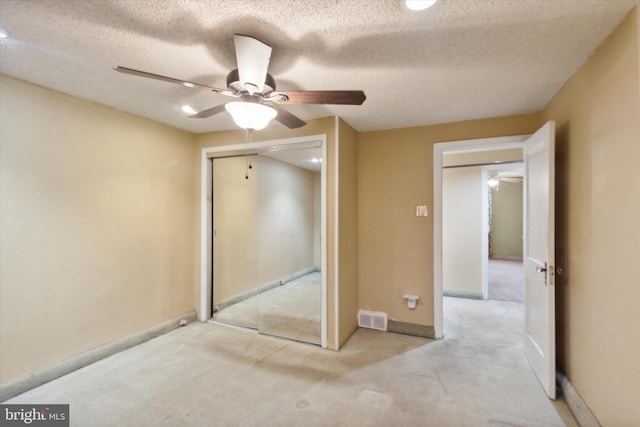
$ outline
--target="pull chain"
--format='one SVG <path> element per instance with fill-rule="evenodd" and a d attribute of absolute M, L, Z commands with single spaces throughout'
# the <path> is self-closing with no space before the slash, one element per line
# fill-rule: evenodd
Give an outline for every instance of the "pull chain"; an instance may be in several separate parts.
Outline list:
<path fill-rule="evenodd" d="M 249 178 L 248 172 L 252 169 L 251 159 L 251 155 L 247 155 L 246 158 L 245 175 L 245 179 L 248 180 Z M 246 129 L 246 139 L 248 146 L 252 141 L 252 134 L 253 130 L 251 129 Z"/>

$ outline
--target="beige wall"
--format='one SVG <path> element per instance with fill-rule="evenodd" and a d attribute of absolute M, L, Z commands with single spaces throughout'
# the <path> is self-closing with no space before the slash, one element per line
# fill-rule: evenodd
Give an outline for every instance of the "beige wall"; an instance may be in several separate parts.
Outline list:
<path fill-rule="evenodd" d="M 194 156 L 193 135 L 121 112 L 3 76 L 0 80 L 0 283 L 0 381 L 4 381 L 178 316 L 193 309 L 195 201 Z"/>
<path fill-rule="evenodd" d="M 504 181 L 500 181 L 497 188 L 491 188 L 491 209 L 492 213 L 491 222 L 492 247 L 494 252 L 493 257 L 517 257 L 522 258 L 523 254 L 523 186 L 522 182 L 516 183 L 512 183 Z"/>
<path fill-rule="evenodd" d="M 483 195 L 482 168 L 478 166 L 443 170 L 442 216 L 443 290 L 448 291 L 462 291 L 482 295 L 483 270 L 483 236 L 483 221 L 486 217 L 483 211 Z"/>
<path fill-rule="evenodd" d="M 558 359 L 569 379 L 603 426 L 619 426 L 636 425 L 640 419 L 640 340 L 637 333 L 640 328 L 640 223 L 638 219 L 640 210 L 640 105 L 638 12 L 636 7 L 559 92 L 543 111 L 544 120 L 555 120 L 557 125 L 557 143 L 556 158 L 557 190 L 556 201 L 557 265 L 562 266 L 565 272 L 557 286 Z"/>
<path fill-rule="evenodd" d="M 359 308 L 387 312 L 391 320 L 433 326 L 433 193 L 433 143 L 441 142 L 532 133 L 540 126 L 539 114 L 525 115 L 411 128 L 358 133 L 358 192 L 358 288 Z M 405 292 L 421 296 L 416 309 L 407 309 L 402 297 Z M 416 204 L 426 204 L 430 212 L 428 217 L 415 217 Z"/>
<path fill-rule="evenodd" d="M 338 125 L 339 151 L 339 282 L 340 286 L 339 293 L 339 344 L 343 345 L 357 328 L 358 294 L 358 259 L 357 226 L 358 222 L 357 199 L 357 133 L 347 123 L 340 119 Z"/>
<path fill-rule="evenodd" d="M 255 164 L 258 193 L 258 283 L 262 285 L 309 268 L 313 268 L 314 228 L 314 172 L 276 160 L 261 156 Z"/>

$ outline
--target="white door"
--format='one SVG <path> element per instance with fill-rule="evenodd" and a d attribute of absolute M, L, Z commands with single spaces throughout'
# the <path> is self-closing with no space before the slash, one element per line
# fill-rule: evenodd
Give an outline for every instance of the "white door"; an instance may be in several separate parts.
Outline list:
<path fill-rule="evenodd" d="M 555 385 L 555 261 L 554 187 L 555 141 L 555 122 L 549 121 L 525 141 L 524 146 L 525 173 L 524 180 L 524 271 L 526 283 L 525 314 L 525 338 L 524 347 L 526 356 L 546 392 L 552 400 L 556 398 Z"/>

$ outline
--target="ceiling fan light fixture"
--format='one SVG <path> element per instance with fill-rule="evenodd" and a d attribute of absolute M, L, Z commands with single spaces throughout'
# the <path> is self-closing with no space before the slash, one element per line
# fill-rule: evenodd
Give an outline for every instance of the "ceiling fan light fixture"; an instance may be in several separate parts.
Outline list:
<path fill-rule="evenodd" d="M 225 105 L 225 109 L 230 113 L 234 121 L 240 128 L 254 130 L 260 130 L 265 128 L 271 120 L 275 118 L 277 114 L 276 110 L 268 106 L 253 102 L 230 102 Z"/>
<path fill-rule="evenodd" d="M 403 0 L 405 6 L 408 10 L 413 11 L 419 11 L 424 10 L 436 4 L 438 0 Z"/>
<path fill-rule="evenodd" d="M 487 183 L 490 187 L 495 188 L 498 186 L 499 182 L 500 181 L 496 178 L 489 178 L 487 181 Z"/>

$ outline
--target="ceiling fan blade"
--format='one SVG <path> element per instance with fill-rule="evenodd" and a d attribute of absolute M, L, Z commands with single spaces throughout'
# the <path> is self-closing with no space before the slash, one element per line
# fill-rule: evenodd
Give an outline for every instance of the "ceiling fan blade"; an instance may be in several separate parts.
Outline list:
<path fill-rule="evenodd" d="M 362 90 L 330 90 L 326 91 L 288 91 L 273 93 L 273 96 L 284 95 L 289 99 L 286 101 L 281 101 L 281 103 L 288 104 L 331 104 L 354 105 L 360 105 L 365 101 L 366 96 Z"/>
<path fill-rule="evenodd" d="M 275 109 L 277 111 L 277 115 L 274 119 L 290 129 L 298 128 L 306 125 L 306 122 L 294 115 L 278 105 L 274 103 L 270 102 L 264 102 L 264 104 Z"/>
<path fill-rule="evenodd" d="M 179 84 L 186 87 L 195 88 L 214 92 L 229 96 L 237 96 L 237 95 L 229 91 L 192 82 L 177 79 L 170 77 L 160 75 L 146 72 L 125 67 L 119 66 L 114 66 L 113 69 L 119 72 L 132 75 L 159 80 L 172 83 Z"/>
<path fill-rule="evenodd" d="M 244 87 L 251 93 L 257 92 L 262 94 L 269 65 L 272 48 L 268 45 L 253 37 L 235 34 L 234 40 L 240 83 Z M 256 88 L 252 91 L 251 86 Z M 247 82 L 251 87 L 247 87 Z"/>
<path fill-rule="evenodd" d="M 227 104 L 223 104 L 216 106 L 199 112 L 195 114 L 187 116 L 190 118 L 205 118 L 210 117 L 221 112 L 225 111 L 225 105 Z"/>

